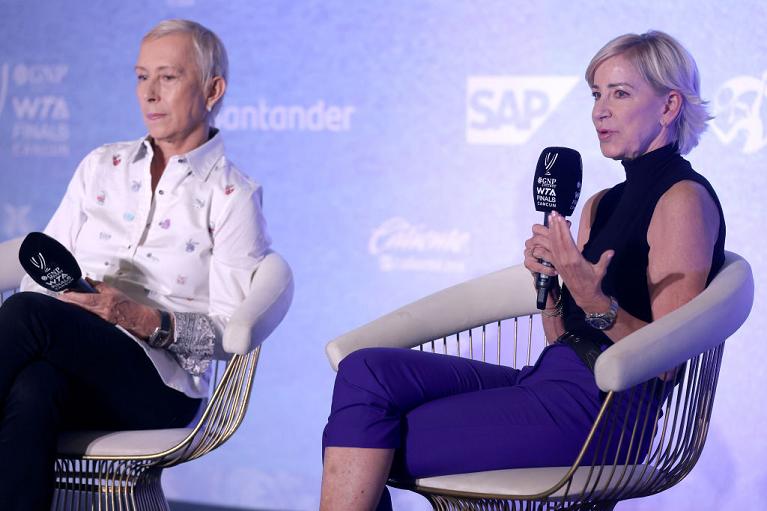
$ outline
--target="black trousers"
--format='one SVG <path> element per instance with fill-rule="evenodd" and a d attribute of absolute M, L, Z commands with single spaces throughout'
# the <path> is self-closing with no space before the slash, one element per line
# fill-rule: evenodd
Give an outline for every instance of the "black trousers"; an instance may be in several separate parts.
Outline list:
<path fill-rule="evenodd" d="M 72 429 L 109 430 L 183 427 L 193 420 L 201 400 L 191 398 L 165 385 L 150 360 L 136 342 L 109 323 L 81 308 L 38 293 L 17 293 L 6 300 L 0 309 L 0 508 L 4 511 L 48 511 L 52 497 L 55 456 L 58 432 Z"/>

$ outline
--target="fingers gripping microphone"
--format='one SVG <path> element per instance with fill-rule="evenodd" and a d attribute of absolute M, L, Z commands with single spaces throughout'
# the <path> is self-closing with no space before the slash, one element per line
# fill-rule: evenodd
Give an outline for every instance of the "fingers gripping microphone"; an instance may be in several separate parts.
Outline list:
<path fill-rule="evenodd" d="M 95 289 L 83 279 L 80 267 L 72 254 L 63 245 L 53 238 L 41 232 L 31 232 L 24 239 L 19 250 L 19 260 L 22 266 L 30 277 L 41 286 L 56 292 L 60 292 L 68 289 L 79 292 L 96 293 Z"/>
<path fill-rule="evenodd" d="M 572 215 L 580 195 L 582 176 L 582 163 L 580 154 L 573 149 L 562 147 L 548 147 L 542 151 L 536 166 L 535 175 L 533 183 L 533 195 L 536 211 L 544 212 L 544 225 L 548 227 L 549 213 L 555 211 L 564 216 Z M 544 310 L 549 289 L 553 283 L 554 278 L 540 272 L 536 279 L 537 301 L 537 309 Z M 551 267 L 551 262 L 539 259 L 542 264 Z"/>

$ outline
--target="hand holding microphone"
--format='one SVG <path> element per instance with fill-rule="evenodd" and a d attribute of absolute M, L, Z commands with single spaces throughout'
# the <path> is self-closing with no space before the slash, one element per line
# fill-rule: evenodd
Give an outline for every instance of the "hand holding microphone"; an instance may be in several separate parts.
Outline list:
<path fill-rule="evenodd" d="M 544 226 L 549 227 L 549 215 L 553 210 L 564 216 L 572 215 L 580 195 L 582 176 L 582 164 L 580 154 L 573 149 L 562 147 L 548 147 L 542 151 L 537 164 L 533 184 L 533 197 L 536 210 L 544 213 Z M 553 278 L 543 273 L 536 274 L 537 306 L 539 310 L 545 309 L 548 293 L 553 282 Z M 545 266 L 552 267 L 551 263 L 543 259 L 537 261 Z"/>
<path fill-rule="evenodd" d="M 102 283 L 95 283 L 98 290 L 82 277 L 82 272 L 75 258 L 63 245 L 53 238 L 41 232 L 31 232 L 23 241 L 19 251 L 19 259 L 22 266 L 31 278 L 41 286 L 54 292 L 75 291 L 79 293 L 68 293 L 59 295 L 59 299 L 84 308 L 108 322 L 122 327 L 142 338 L 148 338 L 155 332 L 161 313 L 156 309 L 137 303 L 115 287 Z"/>

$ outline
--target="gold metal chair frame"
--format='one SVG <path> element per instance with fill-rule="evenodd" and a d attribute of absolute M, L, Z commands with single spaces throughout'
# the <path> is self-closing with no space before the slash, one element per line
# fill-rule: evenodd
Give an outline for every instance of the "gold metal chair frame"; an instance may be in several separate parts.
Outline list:
<path fill-rule="evenodd" d="M 616 415 L 618 394 L 612 391 L 608 393 L 575 462 L 566 471 L 559 481 L 539 493 L 527 495 L 508 495 L 450 491 L 405 481 L 389 480 L 388 485 L 420 493 L 429 501 L 435 510 L 505 510 L 509 511 L 610 510 L 621 500 L 651 495 L 671 487 L 687 475 L 700 456 L 708 430 L 724 345 L 723 344 L 687 361 L 676 373 L 684 376 L 677 380 L 674 390 L 650 421 L 647 414 L 641 423 L 628 424 Z M 494 363 L 502 364 L 502 347 L 511 341 L 510 366 L 518 368 L 517 359 L 524 359 L 527 366 L 544 346 L 533 347 L 533 315 L 527 317 L 527 342 L 519 343 L 520 318 L 512 318 L 452 335 L 414 347 L 415 349 L 488 361 L 488 351 L 495 351 Z M 643 440 L 642 435 L 649 433 L 655 439 L 651 451 L 644 458 L 629 448 L 626 456 L 613 455 L 608 459 L 607 446 L 616 430 L 620 436 L 619 444 L 636 445 Z M 658 379 L 629 391 L 633 397 L 649 392 L 663 392 L 670 383 L 664 382 L 657 389 Z M 574 475 L 579 468 L 587 468 L 588 473 L 576 482 Z M 591 448 L 595 454 L 589 458 L 600 463 L 585 465 L 587 454 Z M 496 331 L 494 347 L 489 346 L 488 331 Z M 480 349 L 475 351 L 475 331 L 479 331 Z M 505 335 L 508 325 L 514 329 L 510 340 Z M 632 431 L 627 439 L 625 431 Z"/>
<path fill-rule="evenodd" d="M 245 416 L 260 352 L 259 347 L 245 355 L 234 355 L 228 363 L 217 361 L 211 385 L 214 389 L 200 420 L 184 439 L 173 447 L 164 451 L 140 456 L 102 456 L 60 457 L 55 461 L 56 489 L 51 510 L 113 510 L 170 511 L 160 483 L 162 470 L 200 457 L 222 445 L 238 428 Z M 220 368 L 225 365 L 219 379 Z"/>
<path fill-rule="evenodd" d="M 701 454 L 709 427 L 725 341 L 747 318 L 753 302 L 753 276 L 749 264 L 737 254 L 726 252 L 725 265 L 703 293 L 684 306 L 636 331 L 604 352 L 595 363 L 595 380 L 603 392 L 602 404 L 571 466 L 510 469 L 422 478 L 414 481 L 390 479 L 388 485 L 420 493 L 429 500 L 435 510 L 582 511 L 612 510 L 619 501 L 658 493 L 676 484 L 691 471 Z M 420 299 L 329 341 L 326 350 L 332 368 L 351 352 L 368 347 L 411 348 L 517 367 L 531 362 L 544 347 L 539 326 L 534 336 L 535 297 L 527 270 L 518 265 L 466 281 Z"/>
<path fill-rule="evenodd" d="M 231 437 L 242 422 L 246 413 L 261 349 L 260 345 L 246 355 L 234 354 L 229 361 L 215 361 L 210 385 L 211 395 L 197 423 L 182 440 L 172 447 L 156 453 L 131 456 L 101 456 L 93 455 L 71 456 L 59 456 L 55 463 L 55 490 L 51 511 L 79 510 L 97 511 L 170 511 L 161 484 L 162 470 L 195 459 L 219 447 Z M 0 294 L 0 304 L 17 290 L 13 289 Z"/>

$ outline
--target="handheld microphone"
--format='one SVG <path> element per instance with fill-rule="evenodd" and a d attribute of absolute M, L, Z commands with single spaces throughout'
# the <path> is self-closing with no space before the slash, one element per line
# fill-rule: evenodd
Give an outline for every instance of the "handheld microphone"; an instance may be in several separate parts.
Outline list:
<path fill-rule="evenodd" d="M 81 270 L 73 255 L 63 245 L 53 238 L 41 232 L 31 232 L 24 239 L 19 250 L 19 260 L 22 266 L 30 277 L 41 286 L 56 292 L 60 292 L 68 289 L 79 292 L 98 293 L 88 282 L 83 279 Z"/>
<path fill-rule="evenodd" d="M 542 152 L 537 162 L 533 184 L 533 195 L 536 211 L 544 212 L 544 225 L 548 227 L 549 213 L 555 211 L 564 216 L 572 215 L 580 195 L 582 176 L 582 163 L 580 154 L 575 150 L 563 147 L 547 147 Z M 540 273 L 536 276 L 537 308 L 542 311 L 545 307 L 548 292 L 553 280 L 550 276 Z M 540 263 L 550 267 L 551 263 L 539 258 Z"/>

